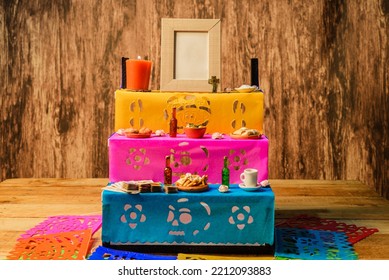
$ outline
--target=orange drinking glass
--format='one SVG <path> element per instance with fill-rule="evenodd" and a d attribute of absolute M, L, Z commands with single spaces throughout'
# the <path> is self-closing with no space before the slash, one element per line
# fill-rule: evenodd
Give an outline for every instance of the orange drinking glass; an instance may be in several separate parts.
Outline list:
<path fill-rule="evenodd" d="M 150 77 L 152 62 L 148 60 L 136 59 L 127 59 L 126 62 L 126 84 L 127 82 L 126 88 L 133 90 L 145 90 L 145 91 L 149 89 L 149 85 Z"/>

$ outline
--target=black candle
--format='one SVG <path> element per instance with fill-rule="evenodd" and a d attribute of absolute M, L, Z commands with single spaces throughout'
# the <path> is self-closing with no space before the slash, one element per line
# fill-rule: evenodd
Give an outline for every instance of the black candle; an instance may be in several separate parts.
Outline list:
<path fill-rule="evenodd" d="M 126 84 L 127 84 L 126 81 L 126 60 L 130 59 L 126 57 L 122 57 L 121 61 L 122 73 L 122 81 L 121 88 L 125 88 L 127 87 Z"/>
<path fill-rule="evenodd" d="M 258 65 L 258 58 L 252 58 L 251 61 L 251 85 L 254 86 L 258 86 L 259 88 L 259 82 Z"/>

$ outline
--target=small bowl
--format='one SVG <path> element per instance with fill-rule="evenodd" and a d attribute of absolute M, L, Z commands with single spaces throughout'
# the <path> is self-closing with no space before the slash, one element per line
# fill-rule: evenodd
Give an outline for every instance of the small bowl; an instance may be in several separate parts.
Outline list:
<path fill-rule="evenodd" d="M 206 127 L 202 127 L 198 128 L 194 127 L 185 127 L 184 130 L 185 133 L 188 138 L 202 138 L 204 135 L 206 131 Z"/>

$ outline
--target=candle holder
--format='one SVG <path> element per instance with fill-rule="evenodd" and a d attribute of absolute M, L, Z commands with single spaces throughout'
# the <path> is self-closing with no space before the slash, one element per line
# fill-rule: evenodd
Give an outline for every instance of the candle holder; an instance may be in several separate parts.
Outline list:
<path fill-rule="evenodd" d="M 149 60 L 142 59 L 139 55 L 137 59 L 130 59 L 126 60 L 126 89 L 134 91 L 149 91 L 149 86 L 151 70 L 152 62 Z"/>

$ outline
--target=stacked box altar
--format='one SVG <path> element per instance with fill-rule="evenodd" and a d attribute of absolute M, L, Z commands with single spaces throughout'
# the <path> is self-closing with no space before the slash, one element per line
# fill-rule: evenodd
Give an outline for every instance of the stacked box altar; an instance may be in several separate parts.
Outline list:
<path fill-rule="evenodd" d="M 133 250 L 147 252 L 178 253 L 182 252 L 217 253 L 258 253 L 271 250 L 274 243 L 274 194 L 270 187 L 251 192 L 242 190 L 239 186 L 241 182 L 240 175 L 247 168 L 254 168 L 258 170 L 258 183 L 268 179 L 268 153 L 269 141 L 265 135 L 254 139 L 231 137 L 231 133 L 243 127 L 254 129 L 263 134 L 263 92 L 239 93 L 203 93 L 181 92 L 136 92 L 120 89 L 115 92 L 115 131 L 130 128 L 150 128 L 153 132 L 150 137 L 140 138 L 129 138 L 121 133 L 113 133 L 108 140 L 109 166 L 109 176 L 110 184 L 122 181 L 151 180 L 164 183 L 164 170 L 166 157 L 170 158 L 173 186 L 179 177 L 187 173 L 208 176 L 209 190 L 202 192 L 152 193 L 131 194 L 105 189 L 102 194 L 103 217 L 102 240 L 104 245 L 114 247 L 137 247 Z M 206 125 L 206 134 L 201 138 L 195 139 L 186 137 L 182 130 L 187 124 Z M 173 107 L 175 108 L 178 125 L 177 137 L 171 137 L 167 134 L 160 137 L 155 134 L 156 130 L 162 130 L 169 133 L 169 121 Z M 221 194 L 218 189 L 222 182 L 222 171 L 225 161 L 229 167 L 230 191 Z M 212 139 L 211 134 L 217 132 L 223 134 L 223 139 Z"/>
<path fill-rule="evenodd" d="M 104 244 L 113 245 L 188 245 L 199 246 L 203 245 L 212 246 L 253 246 L 258 247 L 268 244 L 274 244 L 274 194 L 270 188 L 265 188 L 255 192 L 247 192 L 242 190 L 236 185 L 232 185 L 229 193 L 222 194 L 217 191 L 218 185 L 210 185 L 210 190 L 203 193 L 192 193 L 180 192 L 175 194 L 155 193 L 143 193 L 136 195 L 104 190 L 102 195 L 103 205 L 103 229 L 102 240 Z"/>

